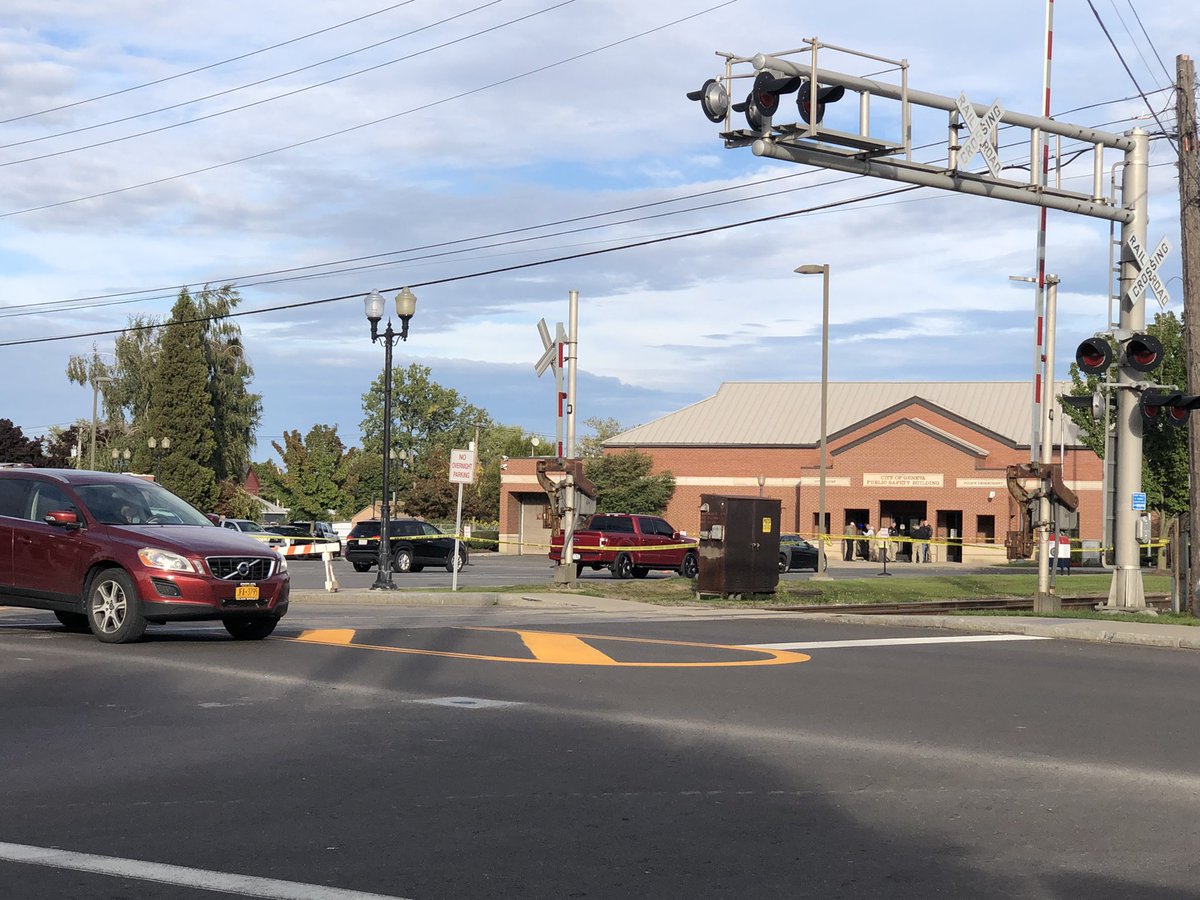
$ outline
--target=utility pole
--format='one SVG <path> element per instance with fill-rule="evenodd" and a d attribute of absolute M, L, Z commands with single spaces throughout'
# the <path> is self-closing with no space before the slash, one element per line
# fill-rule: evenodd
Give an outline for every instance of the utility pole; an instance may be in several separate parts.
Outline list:
<path fill-rule="evenodd" d="M 1177 56 L 1177 122 L 1179 142 L 1179 180 L 1181 223 L 1181 241 L 1187 381 L 1189 393 L 1200 393 L 1200 149 L 1197 138 L 1196 101 L 1195 95 L 1196 85 L 1194 64 L 1189 56 Z M 1200 573 L 1200 488 L 1200 437 L 1196 423 L 1191 420 L 1189 428 L 1189 468 L 1191 479 L 1189 492 L 1188 577 L 1185 583 L 1190 586 L 1195 573 Z M 1193 615 L 1198 615 L 1197 601 L 1193 593 L 1188 601 Z"/>

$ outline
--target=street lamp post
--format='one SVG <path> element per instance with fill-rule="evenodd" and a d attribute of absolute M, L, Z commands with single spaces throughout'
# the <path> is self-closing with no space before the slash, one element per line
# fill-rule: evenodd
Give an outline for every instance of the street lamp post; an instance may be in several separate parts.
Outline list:
<path fill-rule="evenodd" d="M 409 322 L 415 313 L 416 297 L 406 286 L 395 297 L 396 312 L 402 323 L 400 333 L 394 333 L 390 316 L 386 329 L 381 335 L 378 331 L 378 324 L 383 315 L 384 297 L 374 289 L 364 297 L 365 314 L 370 323 L 372 343 L 382 341 L 385 347 L 383 449 L 383 470 L 382 499 L 380 515 L 380 540 L 377 577 L 371 586 L 371 590 L 395 590 L 392 578 L 390 546 L 390 517 L 389 512 L 390 484 L 392 400 L 392 349 L 397 338 L 407 341 Z"/>
<path fill-rule="evenodd" d="M 812 575 L 814 579 L 830 578 L 827 574 L 826 533 L 826 483 L 827 461 L 827 414 L 828 368 L 829 302 L 829 278 L 830 268 L 828 264 L 820 265 L 803 265 L 794 269 L 796 273 L 805 275 L 820 274 L 823 279 L 821 376 L 821 389 L 820 412 L 821 423 L 819 473 L 819 506 L 818 529 L 820 571 Z"/>
<path fill-rule="evenodd" d="M 129 449 L 122 451 L 114 448 L 111 452 L 114 470 L 118 472 L 124 472 L 132 455 Z"/>

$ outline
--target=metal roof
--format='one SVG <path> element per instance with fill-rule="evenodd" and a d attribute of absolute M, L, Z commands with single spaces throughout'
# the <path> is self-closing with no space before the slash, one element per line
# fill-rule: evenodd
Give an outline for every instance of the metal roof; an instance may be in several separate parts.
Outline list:
<path fill-rule="evenodd" d="M 612 448 L 646 446 L 816 446 L 820 440 L 820 382 L 725 382 L 714 396 L 610 438 L 603 446 Z M 1032 389 L 1028 382 L 844 382 L 828 384 L 828 435 L 835 435 L 887 410 L 912 402 L 965 420 L 971 427 L 995 434 L 1000 439 L 1022 447 L 1030 445 Z M 1071 446 L 1079 446 L 1077 427 L 1056 410 L 1054 427 L 1057 444 L 1059 422 L 1067 422 L 1066 443 Z M 1058 382 L 1054 394 L 1070 392 L 1071 382 Z"/>

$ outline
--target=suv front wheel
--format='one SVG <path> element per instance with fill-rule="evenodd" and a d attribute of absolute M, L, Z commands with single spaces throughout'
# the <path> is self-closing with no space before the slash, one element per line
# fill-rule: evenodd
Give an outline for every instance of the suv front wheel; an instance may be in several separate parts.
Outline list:
<path fill-rule="evenodd" d="M 87 614 L 91 630 L 100 641 L 110 643 L 125 643 L 137 641 L 144 633 L 147 623 L 141 612 L 141 604 L 133 580 L 123 569 L 109 568 L 94 576 L 88 591 Z"/>

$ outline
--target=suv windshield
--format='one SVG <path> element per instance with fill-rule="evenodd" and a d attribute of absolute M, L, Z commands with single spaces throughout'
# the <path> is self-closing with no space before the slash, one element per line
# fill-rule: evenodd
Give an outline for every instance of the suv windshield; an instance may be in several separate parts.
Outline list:
<path fill-rule="evenodd" d="M 211 522 L 201 513 L 168 491 L 151 482 L 128 483 L 82 484 L 76 486 L 76 491 L 86 507 L 100 523 L 114 525 L 156 524 L 161 525 L 193 525 L 212 526 Z"/>

